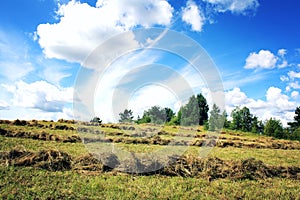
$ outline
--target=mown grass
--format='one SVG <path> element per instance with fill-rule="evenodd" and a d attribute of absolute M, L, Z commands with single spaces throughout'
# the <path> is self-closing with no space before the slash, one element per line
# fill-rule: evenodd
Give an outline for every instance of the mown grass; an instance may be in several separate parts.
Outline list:
<path fill-rule="evenodd" d="M 300 180 L 277 178 L 253 180 L 241 180 L 219 179 L 210 181 L 205 178 L 190 178 L 163 176 L 159 175 L 143 176 L 115 173 L 102 173 L 78 171 L 62 171 L 52 172 L 40 169 L 29 167 L 0 166 L 0 199 L 89 199 L 300 199 Z M 226 160 L 238 160 L 250 158 L 254 158 L 272 166 L 296 166 L 300 167 L 300 150 L 241 148 L 227 147 L 225 148 L 216 147 L 208 149 L 208 157 L 216 157 Z M 66 152 L 75 158 L 89 152 L 83 143 L 69 143 L 0 136 L 0 151 L 8 151 L 16 146 L 21 145 L 30 151 L 37 151 L 45 149 L 54 149 Z M 160 145 L 132 144 L 116 143 L 113 146 L 122 150 L 140 153 L 153 152 L 169 148 L 172 153 L 176 153 L 176 148 L 183 148 L 181 147 L 168 147 Z M 75 130 L 62 130 L 24 126 L 17 126 L 4 124 L 0 124 L 0 128 L 4 128 L 14 131 L 26 131 L 39 132 L 44 131 L 50 134 L 56 134 L 60 136 L 69 136 L 79 133 Z M 242 142 L 246 142 L 250 140 L 264 140 L 265 138 L 255 134 L 230 131 L 224 130 L 225 134 L 220 134 L 220 136 L 230 139 L 235 138 L 240 138 Z M 206 134 L 202 127 L 193 127 L 178 131 L 178 127 L 166 126 L 161 129 L 162 130 L 172 134 L 176 133 L 197 134 Z M 87 127 L 89 128 L 110 133 L 120 132 L 132 134 L 135 131 L 121 130 L 109 127 Z M 195 155 L 201 155 L 201 151 L 206 150 L 200 147 L 189 147 L 185 153 Z M 71 126 L 77 128 L 77 124 L 72 124 L 52 122 L 38 122 L 43 125 L 48 126 L 51 124 Z M 141 128 L 154 128 L 154 126 L 149 125 L 145 125 Z M 162 138 L 171 138 L 174 136 L 166 135 L 161 135 Z M 90 132 L 86 136 L 93 136 Z M 134 128 L 139 128 L 135 124 Z M 89 144 L 93 149 L 93 144 Z"/>
<path fill-rule="evenodd" d="M 300 150 L 267 149 L 239 148 L 230 147 L 224 148 L 215 147 L 210 149 L 209 150 L 208 157 L 218 157 L 222 159 L 229 160 L 237 160 L 250 158 L 254 158 L 262 161 L 267 164 L 277 166 L 275 165 L 288 166 L 300 166 Z M 50 141 L 45 141 L 28 139 L 18 138 L 12 138 L 0 136 L 0 151 L 8 151 L 18 145 L 23 145 L 26 149 L 36 151 L 44 149 L 55 149 L 67 152 L 73 157 L 77 157 L 88 152 L 88 150 L 84 144 L 80 143 L 66 143 Z M 169 148 L 176 153 L 176 149 L 181 147 L 168 147 L 157 145 L 133 144 L 128 144 L 118 143 L 113 145 L 117 151 L 118 147 L 119 149 L 132 152 L 141 153 L 150 152 L 154 152 L 160 150 Z M 186 154 L 191 154 L 196 156 L 201 154 L 202 147 L 190 147 L 186 149 Z M 88 146 L 91 144 L 87 144 Z"/>
<path fill-rule="evenodd" d="M 240 181 L 236 180 L 219 179 L 211 182 L 205 179 L 174 177 L 167 177 L 158 175 L 148 176 L 120 175 L 108 174 L 92 175 L 80 174 L 73 171 L 57 172 L 50 172 L 43 170 L 39 170 L 32 168 L 25 168 L 9 167 L 7 168 L 0 168 L 0 186 L 1 190 L 0 199 L 30 199 L 37 197 L 40 199 L 104 199 L 299 199 L 300 187 L 299 188 L 300 180 L 283 179 L 277 178 L 257 181 L 249 180 Z"/>

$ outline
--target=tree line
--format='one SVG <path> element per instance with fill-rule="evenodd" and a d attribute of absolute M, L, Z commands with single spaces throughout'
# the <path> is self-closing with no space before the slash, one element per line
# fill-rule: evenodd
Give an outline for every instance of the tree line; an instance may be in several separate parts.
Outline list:
<path fill-rule="evenodd" d="M 241 108 L 237 106 L 231 113 L 231 121 L 228 120 L 228 116 L 225 110 L 222 113 L 220 108 L 214 103 L 210 111 L 205 97 L 201 94 L 191 96 L 186 104 L 180 108 L 176 114 L 171 108 L 167 107 L 163 108 L 159 106 L 154 106 L 144 111 L 142 116 L 138 116 L 135 121 L 132 110 L 126 109 L 123 112 L 119 113 L 120 121 L 121 123 L 126 122 L 141 124 L 146 123 L 173 125 L 189 126 L 200 125 L 204 125 L 205 130 L 214 131 L 220 130 L 223 128 L 266 135 L 281 139 L 300 140 L 300 107 L 296 107 L 294 121 L 288 123 L 289 127 L 284 128 L 281 121 L 279 119 L 271 118 L 265 121 L 259 120 L 257 116 L 251 114 L 250 109 L 246 107 Z"/>

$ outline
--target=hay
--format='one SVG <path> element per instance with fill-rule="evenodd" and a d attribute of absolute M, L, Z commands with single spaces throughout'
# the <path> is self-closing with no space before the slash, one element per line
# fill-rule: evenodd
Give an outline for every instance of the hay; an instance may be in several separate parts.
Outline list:
<path fill-rule="evenodd" d="M 81 170 L 94 171 L 98 171 L 103 172 L 104 170 L 104 164 L 103 166 L 102 162 L 97 159 L 91 154 L 88 154 L 81 156 L 76 159 L 73 164 L 73 168 L 76 170 Z"/>
<path fill-rule="evenodd" d="M 4 159 L 6 163 L 11 166 L 31 166 L 44 169 L 51 171 L 71 170 L 71 159 L 70 155 L 64 152 L 56 150 L 44 150 L 37 152 L 26 151 L 24 147 L 17 147 L 8 152 L 0 152 L 0 158 L 3 162 Z"/>

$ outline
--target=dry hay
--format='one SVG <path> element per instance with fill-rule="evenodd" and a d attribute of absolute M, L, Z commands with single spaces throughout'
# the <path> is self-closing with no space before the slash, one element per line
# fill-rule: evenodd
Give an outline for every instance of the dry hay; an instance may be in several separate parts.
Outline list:
<path fill-rule="evenodd" d="M 43 150 L 36 152 L 26 151 L 23 146 L 19 146 L 8 152 L 0 152 L 0 165 L 13 166 L 30 166 L 53 171 L 74 169 L 80 171 L 90 171 L 100 173 L 110 171 L 116 172 L 119 171 L 134 174 L 148 175 L 157 174 L 168 176 L 195 177 L 200 178 L 206 178 L 209 180 L 224 178 L 235 179 L 262 179 L 275 177 L 300 179 L 300 167 L 292 166 L 285 167 L 279 166 L 270 166 L 265 164 L 261 161 L 251 158 L 240 160 L 225 160 L 215 157 L 203 159 L 188 155 L 182 156 L 174 155 L 167 157 L 161 158 L 151 155 L 142 156 L 132 153 L 130 157 L 123 159 L 121 163 L 119 159 L 115 154 L 109 152 L 97 154 L 89 154 L 81 156 L 75 159 L 73 163 L 70 155 L 64 152 L 56 150 Z"/>
<path fill-rule="evenodd" d="M 93 156 L 95 155 L 89 154 L 85 154 L 87 155 L 80 156 L 74 160 L 73 166 L 75 170 L 80 170 L 97 171 L 103 171 L 104 167 L 101 161 L 100 161 Z"/>
<path fill-rule="evenodd" d="M 161 170 L 161 174 L 173 176 L 194 177 L 205 177 L 211 180 L 220 178 L 241 179 L 263 179 L 267 178 L 278 177 L 300 179 L 300 167 L 283 167 L 269 166 L 260 161 L 253 158 L 246 159 L 242 160 L 232 161 L 228 161 L 217 158 L 213 158 L 203 159 L 198 158 L 189 156 L 182 156 L 177 159 L 173 164 L 168 165 Z"/>
<path fill-rule="evenodd" d="M 58 135 L 52 134 L 50 134 L 44 131 L 36 132 L 38 133 L 33 132 L 15 131 L 11 131 L 3 129 L 0 128 L 0 135 L 7 137 L 12 137 L 25 138 L 37 140 L 50 141 L 54 141 L 68 143 L 76 143 L 81 142 L 81 138 L 77 135 L 74 135 L 66 137 L 62 137 Z"/>
<path fill-rule="evenodd" d="M 45 169 L 51 171 L 67 170 L 71 169 L 71 159 L 70 155 L 64 152 L 50 149 L 51 150 L 44 150 L 37 152 L 26 151 L 24 147 L 17 147 L 8 152 L 0 152 L 0 163 L 5 163 L 6 165 L 13 166 L 31 166 L 40 168 Z"/>

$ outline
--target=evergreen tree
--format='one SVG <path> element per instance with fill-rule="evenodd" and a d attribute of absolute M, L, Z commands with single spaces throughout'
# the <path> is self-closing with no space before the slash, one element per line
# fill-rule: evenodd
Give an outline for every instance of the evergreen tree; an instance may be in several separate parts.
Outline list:
<path fill-rule="evenodd" d="M 132 110 L 125 109 L 123 113 L 119 113 L 119 117 L 120 116 L 119 122 L 132 122 L 133 120 L 133 114 Z"/>
<path fill-rule="evenodd" d="M 204 96 L 201 93 L 197 95 L 197 99 L 199 110 L 199 125 L 204 125 L 204 122 L 208 120 L 208 115 L 209 107 L 206 100 Z"/>
<path fill-rule="evenodd" d="M 207 102 L 205 98 L 202 94 L 198 94 L 197 96 L 191 96 L 187 104 L 181 108 L 181 114 L 182 114 L 180 119 L 181 125 L 187 126 L 194 125 L 204 125 L 205 121 L 209 120 L 208 119 L 208 112 L 209 108 L 207 104 Z"/>
<path fill-rule="evenodd" d="M 265 135 L 274 137 L 279 138 L 284 138 L 284 134 L 282 124 L 280 120 L 275 120 L 277 119 L 270 118 L 266 123 L 265 125 L 264 132 Z"/>
<path fill-rule="evenodd" d="M 209 124 L 209 130 L 212 131 L 218 130 L 222 128 L 224 123 L 224 116 L 220 114 L 220 108 L 215 104 L 214 103 L 212 109 L 210 113 Z"/>

